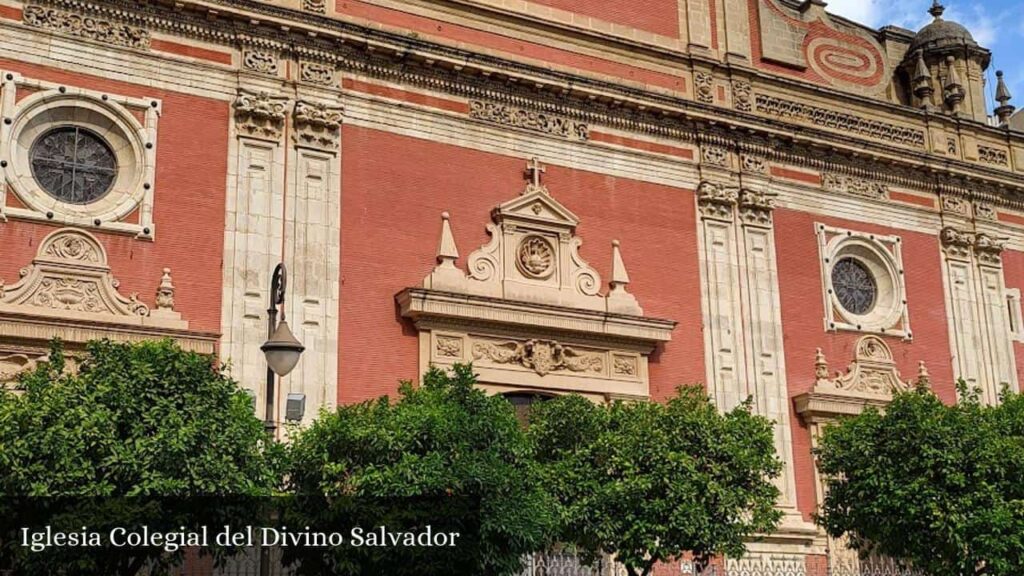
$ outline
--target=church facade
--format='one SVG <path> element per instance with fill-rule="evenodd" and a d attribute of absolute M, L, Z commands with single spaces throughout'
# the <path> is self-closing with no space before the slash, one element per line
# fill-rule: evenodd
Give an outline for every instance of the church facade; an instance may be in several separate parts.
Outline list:
<path fill-rule="evenodd" d="M 596 401 L 663 399 L 681 385 L 701 383 L 724 410 L 752 397 L 757 411 L 775 421 L 784 520 L 778 533 L 755 543 L 728 567 L 766 574 L 866 573 L 867 568 L 812 524 L 822 494 L 811 451 L 821 427 L 923 381 L 952 403 L 958 378 L 980 388 L 989 403 L 1024 379 L 1024 139 L 1007 88 L 989 67 L 991 54 L 935 2 L 925 29 L 869 28 L 830 14 L 821 0 L 269 0 L 0 0 L 0 381 L 8 382 L 44 357 L 50 338 L 61 337 L 73 351 L 92 339 L 174 338 L 188 349 L 217 354 L 263 407 L 267 303 L 274 266 L 283 261 L 289 270 L 284 312 L 305 351 L 296 370 L 280 382 L 277 419 L 311 420 L 321 408 L 395 393 L 399 379 L 415 379 L 429 366 L 473 361 L 483 388 L 525 406 L 535 398 L 576 392 Z M 304 414 L 286 414 L 287 397 L 306 402 Z"/>

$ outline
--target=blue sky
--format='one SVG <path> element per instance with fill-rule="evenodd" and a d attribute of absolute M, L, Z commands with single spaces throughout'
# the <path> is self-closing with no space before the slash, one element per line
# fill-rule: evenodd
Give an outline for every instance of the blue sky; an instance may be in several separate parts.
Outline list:
<path fill-rule="evenodd" d="M 998 68 L 1005 72 L 1005 78 L 1014 97 L 1010 103 L 1024 109 L 1024 0 L 943 0 L 947 10 L 943 18 L 956 21 L 966 26 L 982 46 L 990 49 L 993 53 L 992 65 L 988 72 L 987 96 L 992 108 L 994 100 L 995 72 Z M 828 0 L 828 11 L 876 27 L 892 24 L 917 31 L 933 19 L 926 11 L 932 6 L 932 0 Z"/>

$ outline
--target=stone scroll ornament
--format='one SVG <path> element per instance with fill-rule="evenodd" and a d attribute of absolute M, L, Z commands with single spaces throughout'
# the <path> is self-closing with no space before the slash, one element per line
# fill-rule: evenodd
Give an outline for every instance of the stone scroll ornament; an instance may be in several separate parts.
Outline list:
<path fill-rule="evenodd" d="M 137 292 L 124 296 L 118 291 L 119 283 L 112 275 L 105 250 L 96 238 L 84 231 L 72 228 L 65 228 L 53 232 L 43 240 L 32 263 L 21 270 L 20 281 L 7 286 L 0 280 L 0 312 L 8 311 L 29 314 L 47 314 L 65 316 L 69 313 L 90 319 L 105 318 L 115 322 L 118 317 L 133 322 L 139 322 L 152 318 L 173 327 L 180 324 L 183 329 L 188 326 L 174 310 L 174 288 L 169 269 L 164 269 L 156 295 L 157 310 L 153 310 L 140 300 Z"/>
<path fill-rule="evenodd" d="M 526 166 L 530 180 L 521 196 L 497 206 L 492 214 L 493 221 L 486 228 L 491 237 L 490 242 L 473 252 L 468 259 L 468 276 L 454 264 L 460 256 L 451 230 L 450 214 L 442 214 L 442 235 L 437 257 L 438 265 L 424 281 L 424 287 L 438 290 L 639 316 L 643 313 L 635 298 L 626 290 L 629 280 L 617 241 L 613 243 L 612 277 L 608 294 L 601 295 L 601 277 L 578 253 L 583 240 L 574 234 L 580 219 L 552 197 L 551 193 L 541 181 L 545 168 L 535 158 Z"/>

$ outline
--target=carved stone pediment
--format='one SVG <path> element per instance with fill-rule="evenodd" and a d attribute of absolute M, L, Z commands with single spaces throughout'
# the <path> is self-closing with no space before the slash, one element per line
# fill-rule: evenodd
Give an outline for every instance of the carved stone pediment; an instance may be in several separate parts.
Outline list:
<path fill-rule="evenodd" d="M 603 294 L 601 276 L 578 255 L 582 241 L 575 233 L 580 220 L 570 209 L 558 202 L 540 180 L 544 170 L 535 159 L 528 167 L 532 180 L 521 195 L 496 207 L 487 228 L 492 240 L 468 256 L 468 274 L 456 265 L 459 256 L 448 213 L 442 214 L 442 228 L 435 269 L 423 281 L 422 288 L 409 288 L 396 296 L 403 316 L 414 320 L 421 336 L 421 365 L 473 362 L 483 382 L 506 387 L 598 393 L 616 397 L 642 398 L 648 395 L 647 360 L 658 343 L 669 341 L 676 322 L 645 317 L 637 299 L 626 290 L 630 281 L 618 242 L 613 242 L 611 276 L 607 291 Z"/>
<path fill-rule="evenodd" d="M 815 363 L 816 383 L 813 392 L 798 396 L 795 400 L 798 413 L 812 421 L 828 421 L 840 416 L 858 414 L 867 406 L 883 407 L 891 401 L 894 394 L 912 389 L 918 386 L 928 386 L 930 380 L 924 362 L 920 362 L 918 376 L 912 380 L 904 380 L 896 366 L 892 352 L 883 339 L 869 334 L 857 342 L 854 359 L 845 374 L 840 373 L 830 376 L 828 364 L 822 351 L 818 349 Z"/>
<path fill-rule="evenodd" d="M 6 284 L 0 278 L 0 382 L 13 378 L 14 374 L 31 368 L 46 351 L 51 339 L 60 338 L 73 348 L 93 339 L 136 340 L 165 337 L 174 337 L 187 349 L 212 353 L 216 335 L 189 333 L 189 325 L 174 309 L 174 287 L 169 269 L 165 269 L 155 289 L 156 310 L 152 310 L 134 293 L 125 296 L 119 292 L 119 282 L 113 277 L 103 245 L 87 231 L 66 227 L 51 233 L 42 241 L 32 262 L 22 270 L 17 283 Z"/>

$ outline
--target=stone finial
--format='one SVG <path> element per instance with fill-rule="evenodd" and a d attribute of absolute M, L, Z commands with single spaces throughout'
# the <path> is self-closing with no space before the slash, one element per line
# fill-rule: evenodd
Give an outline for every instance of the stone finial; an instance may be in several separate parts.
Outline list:
<path fill-rule="evenodd" d="M 162 278 L 156 294 L 156 305 L 158 310 L 173 310 L 174 306 L 174 293 L 175 289 L 172 282 L 171 271 L 169 268 L 164 268 Z"/>
<path fill-rule="evenodd" d="M 610 282 L 612 290 L 625 289 L 623 288 L 631 282 L 621 256 L 620 243 L 617 239 L 612 242 L 613 250 L 613 258 L 612 277 Z"/>
<path fill-rule="evenodd" d="M 829 370 L 826 358 L 821 348 L 816 348 L 815 367 L 815 371 L 816 379 L 820 381 L 829 379 Z"/>
<path fill-rule="evenodd" d="M 927 11 L 937 20 L 941 19 L 945 11 L 945 6 L 940 3 L 939 0 L 934 0 L 932 7 Z"/>
<path fill-rule="evenodd" d="M 915 383 L 919 387 L 927 388 L 930 387 L 930 375 L 927 369 L 924 361 L 920 361 L 919 365 L 917 378 Z"/>
<path fill-rule="evenodd" d="M 181 317 L 180 313 L 174 311 L 175 301 L 175 288 L 172 278 L 170 268 L 163 268 L 161 280 L 156 292 L 155 305 L 155 309 L 148 314 L 152 317 L 179 320 Z"/>
<path fill-rule="evenodd" d="M 643 312 L 635 297 L 627 292 L 626 286 L 631 282 L 621 255 L 619 240 L 612 241 L 613 252 L 612 273 L 610 283 L 610 291 L 607 297 L 608 311 L 612 313 L 635 315 L 640 316 Z"/>
<path fill-rule="evenodd" d="M 916 67 L 913 80 L 914 86 L 914 95 L 921 100 L 925 106 L 932 104 L 931 100 L 934 93 L 931 74 L 925 61 L 923 51 L 918 51 Z"/>
<path fill-rule="evenodd" d="M 999 120 L 1001 125 L 1006 125 L 1017 108 L 1009 104 L 1012 96 L 1004 80 L 1004 74 L 1001 70 L 996 72 L 997 82 L 996 95 L 995 99 L 1000 105 L 995 109 L 995 113 Z"/>
<path fill-rule="evenodd" d="M 961 79 L 956 67 L 956 59 L 952 56 L 948 56 L 946 62 L 948 73 L 944 88 L 944 100 L 954 113 L 956 112 L 959 106 L 963 101 L 966 93 Z"/>
<path fill-rule="evenodd" d="M 432 272 L 424 281 L 424 287 L 440 290 L 460 290 L 464 288 L 466 281 L 466 275 L 455 265 L 459 255 L 450 224 L 450 216 L 449 212 L 443 212 L 441 236 L 437 251 L 437 265 Z"/>
<path fill-rule="evenodd" d="M 441 216 L 442 218 L 442 232 L 438 248 L 437 259 L 438 263 L 444 267 L 454 267 L 454 263 L 459 257 L 459 255 L 450 224 L 450 214 L 444 211 Z"/>

